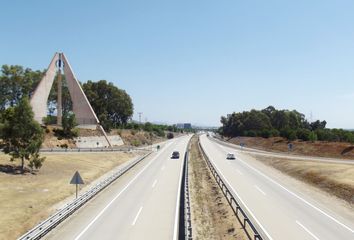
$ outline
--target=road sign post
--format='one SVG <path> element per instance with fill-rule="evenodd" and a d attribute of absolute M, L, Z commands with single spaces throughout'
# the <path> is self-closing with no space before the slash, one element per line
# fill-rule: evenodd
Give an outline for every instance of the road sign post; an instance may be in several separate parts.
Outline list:
<path fill-rule="evenodd" d="M 72 178 L 70 182 L 70 184 L 75 184 L 76 186 L 76 199 L 78 196 L 78 185 L 80 184 L 84 184 L 84 182 L 81 177 L 78 171 L 76 171 Z"/>
<path fill-rule="evenodd" d="M 289 152 L 292 151 L 293 147 L 293 144 L 292 143 L 288 143 L 288 148 Z"/>

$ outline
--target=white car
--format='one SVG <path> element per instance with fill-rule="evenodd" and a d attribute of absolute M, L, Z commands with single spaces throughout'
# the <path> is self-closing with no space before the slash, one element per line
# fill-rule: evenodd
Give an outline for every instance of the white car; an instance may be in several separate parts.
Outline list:
<path fill-rule="evenodd" d="M 230 153 L 228 153 L 226 159 L 236 159 L 234 154 Z"/>

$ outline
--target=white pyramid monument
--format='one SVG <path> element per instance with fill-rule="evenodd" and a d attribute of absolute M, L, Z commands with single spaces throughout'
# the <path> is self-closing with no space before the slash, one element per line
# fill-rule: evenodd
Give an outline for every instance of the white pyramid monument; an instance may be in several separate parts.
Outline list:
<path fill-rule="evenodd" d="M 65 76 L 73 106 L 73 110 L 79 127 L 93 128 L 91 127 L 97 128 L 103 133 L 110 147 L 111 145 L 107 136 L 90 104 L 77 79 L 74 74 L 70 65 L 64 53 L 55 53 L 55 54 L 45 74 L 31 97 L 30 101 L 34 114 L 35 120 L 42 124 L 43 118 L 47 116 L 47 101 L 56 75 L 58 74 L 58 84 L 57 117 L 57 124 L 61 126 L 62 120 L 62 82 L 61 80 L 62 72 Z"/>

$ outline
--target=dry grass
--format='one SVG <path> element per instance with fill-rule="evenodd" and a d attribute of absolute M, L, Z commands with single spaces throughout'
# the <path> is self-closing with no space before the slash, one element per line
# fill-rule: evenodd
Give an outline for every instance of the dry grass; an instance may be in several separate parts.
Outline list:
<path fill-rule="evenodd" d="M 283 159 L 267 157 L 255 157 L 258 159 L 277 169 L 298 179 L 304 181 L 329 193 L 334 195 L 339 198 L 343 199 L 349 203 L 354 205 L 354 166 L 347 164 L 341 164 L 329 163 L 306 161 L 298 161 Z"/>
<path fill-rule="evenodd" d="M 348 159 L 354 159 L 354 148 L 351 144 L 343 142 L 324 142 L 320 141 L 312 142 L 306 142 L 297 140 L 292 142 L 293 146 L 293 150 L 289 153 L 292 154 L 313 156 L 324 157 L 339 158 Z M 283 138 L 279 137 L 269 138 L 268 139 L 259 137 L 239 137 L 228 140 L 230 142 L 239 145 L 241 142 L 246 144 L 247 148 L 248 147 L 254 148 L 262 150 L 278 152 L 288 152 L 288 141 Z"/>
<path fill-rule="evenodd" d="M 138 146 L 145 145 L 149 145 L 166 140 L 166 138 L 159 137 L 152 133 L 147 132 L 143 131 L 133 130 L 134 129 L 130 130 L 119 130 L 120 134 L 119 134 L 122 138 L 125 144 L 125 145 Z"/>
<path fill-rule="evenodd" d="M 51 207 L 70 196 L 74 197 L 75 187 L 69 183 L 74 172 L 78 170 L 84 180 L 86 185 L 99 177 L 116 166 L 135 156 L 129 153 L 70 153 L 68 154 L 41 154 L 47 158 L 43 166 L 36 175 L 28 174 L 22 175 L 0 172 L 0 227 L 0 239 L 14 239 L 18 237 L 40 221 L 48 216 L 55 210 Z M 0 165 L 6 165 L 11 164 L 7 155 L 0 154 Z"/>
<path fill-rule="evenodd" d="M 166 140 L 166 138 L 160 137 L 152 133 L 144 131 L 121 129 L 114 129 L 106 134 L 111 135 L 120 135 L 125 145 L 132 146 L 136 146 L 149 145 Z M 60 148 L 61 145 L 66 144 L 70 148 L 76 148 L 76 145 L 74 139 L 63 139 L 59 140 L 54 134 L 53 130 L 58 127 L 52 126 L 47 126 L 47 130 L 44 141 L 42 145 L 43 148 Z M 77 128 L 78 134 L 80 137 L 103 136 L 102 132 L 98 130 L 85 129 Z"/>
<path fill-rule="evenodd" d="M 197 145 L 197 137 L 193 137 L 192 143 L 189 173 L 190 179 L 190 188 L 193 234 L 193 239 L 199 240 L 232 239 L 241 240 L 248 239 L 223 194 L 215 181 L 202 157 Z"/>

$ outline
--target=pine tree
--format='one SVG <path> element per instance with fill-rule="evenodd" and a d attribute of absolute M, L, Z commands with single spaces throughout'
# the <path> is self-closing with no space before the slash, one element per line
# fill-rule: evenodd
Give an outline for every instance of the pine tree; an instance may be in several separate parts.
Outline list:
<path fill-rule="evenodd" d="M 30 105 L 28 97 L 23 97 L 15 107 L 7 108 L 4 119 L 4 123 L 1 130 L 4 143 L 4 153 L 11 155 L 11 161 L 15 161 L 17 159 L 21 159 L 21 168 L 23 173 L 25 169 L 25 160 L 29 161 L 29 166 L 32 170 L 34 168 L 39 169 L 42 165 L 44 158 L 41 158 L 39 154 L 39 150 L 44 139 L 44 135 L 43 130 L 39 124 L 34 119 L 34 114 Z"/>

